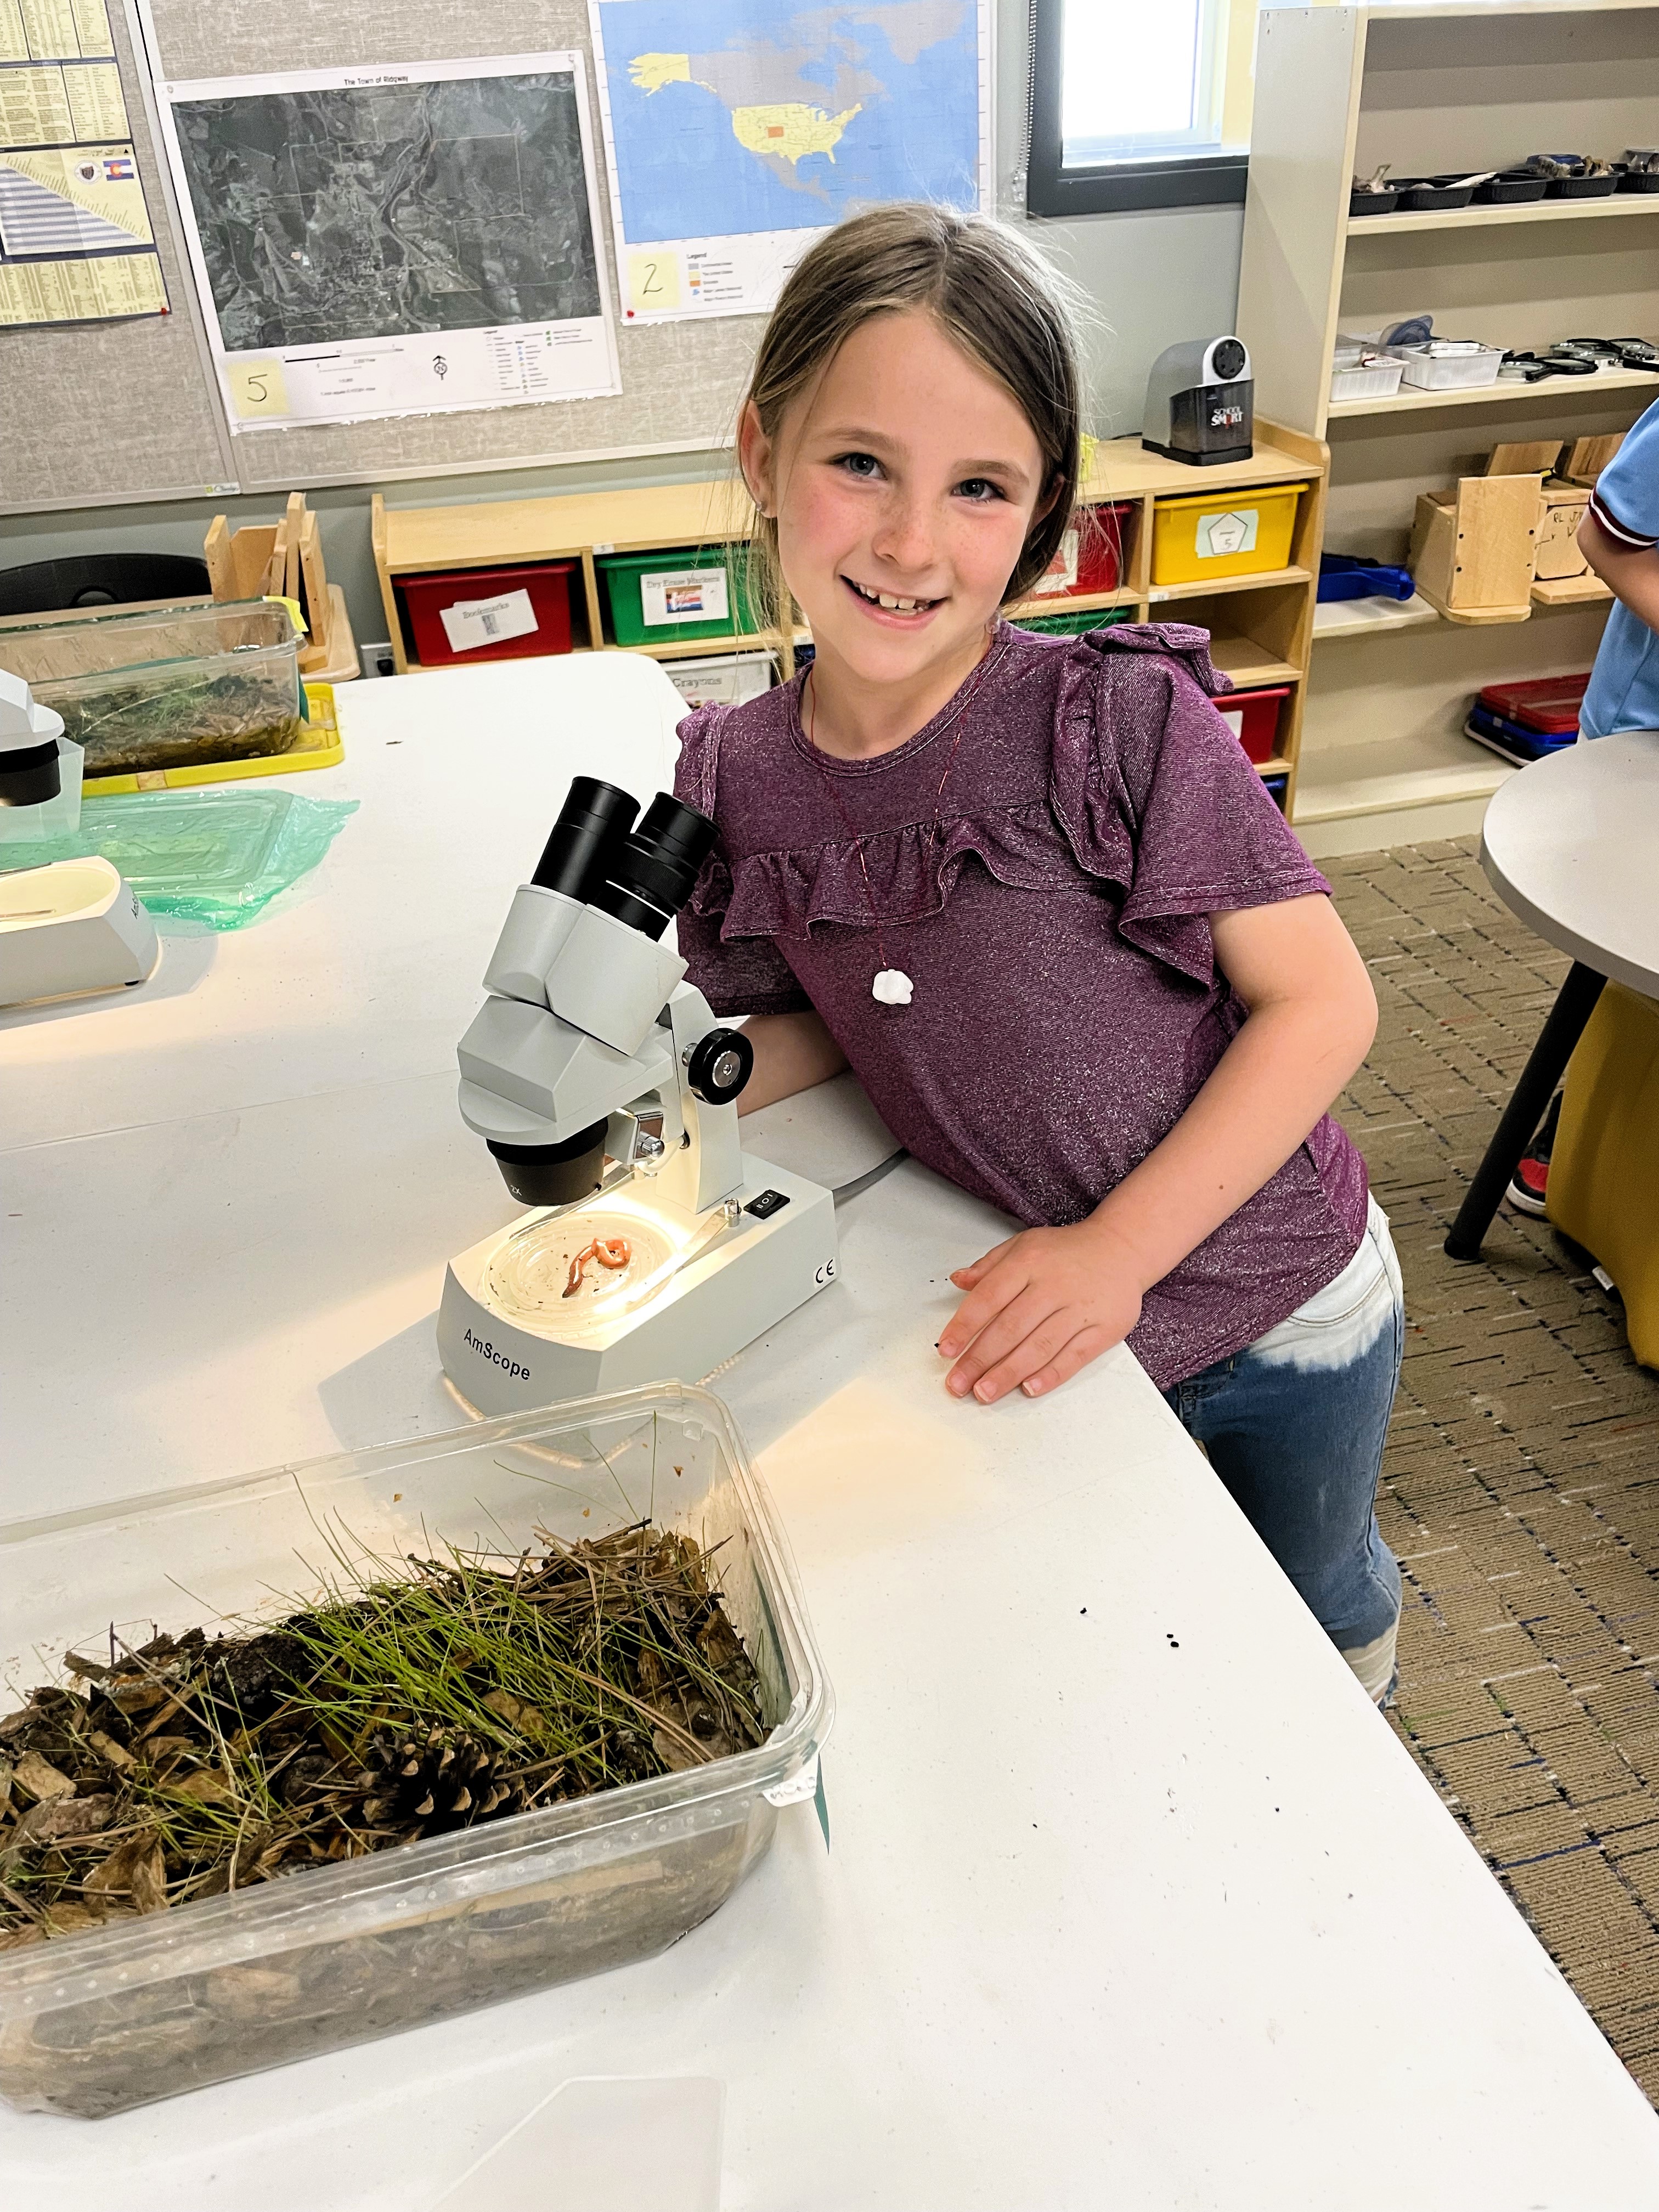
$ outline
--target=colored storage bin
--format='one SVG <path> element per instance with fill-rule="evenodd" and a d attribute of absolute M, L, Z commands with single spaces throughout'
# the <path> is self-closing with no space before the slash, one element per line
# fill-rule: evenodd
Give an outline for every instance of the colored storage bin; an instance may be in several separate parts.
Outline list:
<path fill-rule="evenodd" d="M 1029 595 L 1031 599 L 1109 592 L 1121 588 L 1127 563 L 1126 552 L 1135 502 L 1102 502 L 1080 511 L 1068 527 L 1048 568 L 1032 586 Z"/>
<path fill-rule="evenodd" d="M 1152 583 L 1154 586 L 1208 581 L 1229 576 L 1274 571 L 1288 566 L 1298 502 L 1308 484 L 1294 483 L 1231 492 L 1217 489 L 1158 501 L 1154 507 Z"/>
<path fill-rule="evenodd" d="M 1085 611 L 1063 611 L 1057 607 L 1053 613 L 1020 615 L 1015 621 L 1014 626 L 1033 633 L 1050 635 L 1080 635 L 1133 620 L 1133 611 L 1128 608 Z"/>
<path fill-rule="evenodd" d="M 1262 763 L 1273 759 L 1277 736 L 1280 703 L 1290 696 L 1287 685 L 1231 692 L 1216 697 L 1213 702 L 1253 763 Z"/>
<path fill-rule="evenodd" d="M 572 649 L 571 580 L 578 563 L 565 559 L 516 567 L 473 568 L 404 575 L 395 580 L 421 666 L 428 667 L 569 653 Z"/>
<path fill-rule="evenodd" d="M 1650 1369 L 1659 1368 L 1659 1181 L 1653 1166 L 1659 1147 L 1659 1003 L 1611 980 L 1598 1000 L 1567 1068 L 1560 1117 L 1550 1163 L 1547 1199 L 1548 1221 L 1594 1256 L 1621 1295 L 1628 1345 L 1635 1359 Z"/>
<path fill-rule="evenodd" d="M 747 549 L 720 546 L 600 556 L 596 562 L 613 640 L 621 645 L 644 645 L 758 631 L 767 627 L 754 610 L 747 585 Z"/>

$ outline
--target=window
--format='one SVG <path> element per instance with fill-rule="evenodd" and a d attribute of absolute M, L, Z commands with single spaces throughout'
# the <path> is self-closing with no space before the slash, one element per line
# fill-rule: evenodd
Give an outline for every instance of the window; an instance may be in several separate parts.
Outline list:
<path fill-rule="evenodd" d="M 1158 206 L 1242 202 L 1244 197 L 1257 0 L 1033 0 L 1031 64 L 1031 137 L 1026 204 L 1033 215 L 1066 215 Z"/>

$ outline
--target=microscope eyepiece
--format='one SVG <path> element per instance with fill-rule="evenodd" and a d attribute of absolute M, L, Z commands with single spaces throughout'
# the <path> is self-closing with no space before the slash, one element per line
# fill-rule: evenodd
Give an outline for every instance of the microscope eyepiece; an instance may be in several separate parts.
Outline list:
<path fill-rule="evenodd" d="M 714 823 L 701 813 L 661 793 L 651 803 L 635 830 L 614 846 L 607 854 L 604 881 L 589 890 L 589 902 L 653 939 L 660 939 L 670 921 L 686 902 L 717 834 Z"/>
<path fill-rule="evenodd" d="M 531 881 L 585 904 L 604 879 L 613 848 L 626 836 L 638 811 L 637 802 L 626 792 L 592 778 L 575 777 Z"/>

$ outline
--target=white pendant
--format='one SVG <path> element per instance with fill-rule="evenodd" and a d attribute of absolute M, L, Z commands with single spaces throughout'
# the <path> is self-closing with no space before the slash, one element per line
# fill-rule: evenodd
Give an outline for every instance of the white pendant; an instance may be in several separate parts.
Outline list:
<path fill-rule="evenodd" d="M 896 969 L 884 969 L 874 976 L 872 987 L 872 996 L 881 1003 L 896 1006 L 908 1006 L 912 1001 L 914 988 L 911 978 L 902 971 Z"/>

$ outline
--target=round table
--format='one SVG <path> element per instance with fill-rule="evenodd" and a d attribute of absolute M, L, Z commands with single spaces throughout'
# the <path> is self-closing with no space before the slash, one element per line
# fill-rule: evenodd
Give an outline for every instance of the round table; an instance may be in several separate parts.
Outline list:
<path fill-rule="evenodd" d="M 1659 732 L 1641 731 L 1583 741 L 1530 764 L 1494 794 L 1485 817 L 1480 858 L 1487 876 L 1506 904 L 1547 941 L 1572 956 L 1570 971 L 1446 1239 L 1445 1249 L 1454 1259 L 1473 1260 L 1528 1141 L 1537 1127 L 1608 977 L 1648 996 L 1659 998 Z"/>

